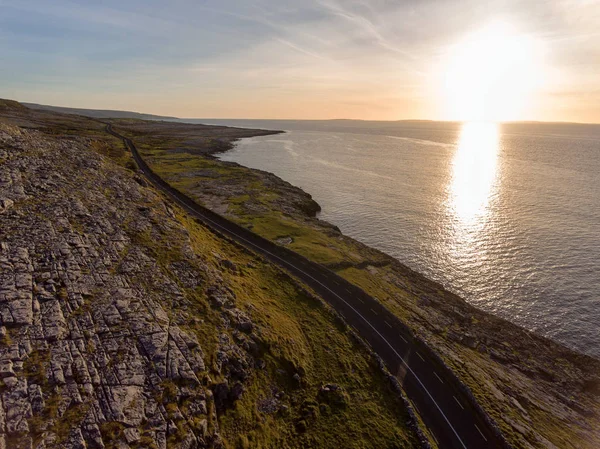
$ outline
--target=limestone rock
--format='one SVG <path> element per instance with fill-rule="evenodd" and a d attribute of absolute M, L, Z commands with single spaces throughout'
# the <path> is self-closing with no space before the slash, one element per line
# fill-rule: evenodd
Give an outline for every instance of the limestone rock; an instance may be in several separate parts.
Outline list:
<path fill-rule="evenodd" d="M 12 208 L 14 204 L 14 201 L 10 199 L 6 198 L 0 198 L 0 214 L 7 212 L 10 208 Z"/>
<path fill-rule="evenodd" d="M 207 398 L 212 395 L 209 385 L 202 384 L 198 376 L 206 371 L 203 343 L 184 323 L 202 324 L 189 311 L 185 289 L 203 288 L 211 292 L 214 302 L 227 310 L 235 306 L 235 296 L 216 271 L 191 250 L 190 242 L 184 243 L 180 260 L 170 266 L 175 276 L 160 267 L 147 242 L 135 240 L 140 233 L 150 233 L 153 243 L 159 236 L 176 234 L 186 238 L 187 232 L 156 193 L 93 151 L 87 138 L 59 139 L 2 125 L 0 129 L 0 148 L 11 154 L 0 166 L 0 227 L 4 234 L 0 247 L 0 376 L 4 386 L 0 394 L 0 449 L 6 446 L 7 434 L 14 447 L 30 447 L 35 439 L 40 449 L 74 449 L 134 446 L 149 437 L 157 448 L 167 448 L 167 434 L 178 433 L 175 448 L 203 448 L 220 441 L 218 425 L 208 426 Z M 248 376 L 249 356 L 229 339 L 221 346 L 223 370 L 235 386 L 227 393 L 227 401 L 236 400 L 245 391 L 240 379 Z M 187 400 L 187 413 L 206 425 L 192 428 L 176 403 Z M 249 317 L 233 312 L 239 326 L 251 329 Z M 155 393 L 171 384 L 170 391 L 161 396 Z M 47 419 L 49 406 L 53 411 L 53 420 Z M 63 419 L 69 422 L 52 427 Z M 38 201 L 18 201 L 31 197 Z M 53 433 L 56 427 L 65 434 Z"/>

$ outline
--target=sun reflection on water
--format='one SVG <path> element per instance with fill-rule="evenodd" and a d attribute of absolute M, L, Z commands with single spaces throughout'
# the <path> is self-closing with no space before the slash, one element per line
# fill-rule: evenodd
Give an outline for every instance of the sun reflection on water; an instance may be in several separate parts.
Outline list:
<path fill-rule="evenodd" d="M 497 172 L 497 163 L 499 148 L 499 129 L 497 124 L 473 122 L 463 124 L 457 148 L 452 161 L 452 176 L 449 188 L 449 205 L 456 224 L 468 229 L 484 224 L 488 217 L 490 200 L 493 195 Z"/>

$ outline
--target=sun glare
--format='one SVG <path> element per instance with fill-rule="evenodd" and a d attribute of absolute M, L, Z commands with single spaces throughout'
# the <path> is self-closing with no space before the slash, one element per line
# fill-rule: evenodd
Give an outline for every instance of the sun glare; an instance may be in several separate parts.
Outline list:
<path fill-rule="evenodd" d="M 459 140 L 452 164 L 452 179 L 449 192 L 449 206 L 457 221 L 458 225 L 469 227 L 476 222 L 482 223 L 487 215 L 490 200 L 493 195 L 493 188 L 496 180 L 497 162 L 499 147 L 499 125 L 494 123 L 485 123 L 473 122 L 464 124 L 463 123 Z"/>
<path fill-rule="evenodd" d="M 514 27 L 506 23 L 497 22 L 469 35 L 451 47 L 445 59 L 442 70 L 442 97 L 444 97 L 444 119 L 467 121 L 481 120 L 490 121 L 500 121 L 524 119 L 533 99 L 535 91 L 542 83 L 541 47 L 533 37 L 517 32 Z"/>

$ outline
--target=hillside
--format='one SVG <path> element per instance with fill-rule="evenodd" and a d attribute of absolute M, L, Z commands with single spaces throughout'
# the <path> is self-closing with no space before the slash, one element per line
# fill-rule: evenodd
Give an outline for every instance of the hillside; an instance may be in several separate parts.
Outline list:
<path fill-rule="evenodd" d="M 271 174 L 216 159 L 210 155 L 221 150 L 193 138 L 203 131 L 191 125 L 172 126 L 165 123 L 112 120 L 113 126 L 135 140 L 137 147 L 151 167 L 173 186 L 215 211 L 267 238 L 326 266 L 377 298 L 435 350 L 493 419 L 513 446 L 521 448 L 596 448 L 600 442 L 600 361 L 575 352 L 553 341 L 543 338 L 473 307 L 457 296 L 386 255 L 345 236 L 334 226 L 315 217 L 315 207 L 306 207 L 313 200 L 307 194 Z"/>
<path fill-rule="evenodd" d="M 375 358 L 354 335 L 318 298 L 271 264 L 207 230 L 159 194 L 138 175 L 121 142 L 105 133 L 103 123 L 82 117 L 30 110 L 14 102 L 0 100 L 0 401 L 0 448 L 245 448 L 249 447 L 298 448 L 394 448 L 419 446 L 411 417 Z M 226 146 L 238 137 L 252 135 L 255 131 L 203 127 L 204 135 L 226 134 L 222 139 L 205 141 Z"/>
<path fill-rule="evenodd" d="M 127 111 L 113 110 L 105 110 L 64 107 L 38 104 L 34 103 L 21 103 L 25 106 L 31 109 L 68 114 L 74 114 L 94 118 L 125 118 L 149 120 L 156 120 L 175 121 L 180 120 L 176 117 L 166 116 L 159 116 L 150 114 Z"/>

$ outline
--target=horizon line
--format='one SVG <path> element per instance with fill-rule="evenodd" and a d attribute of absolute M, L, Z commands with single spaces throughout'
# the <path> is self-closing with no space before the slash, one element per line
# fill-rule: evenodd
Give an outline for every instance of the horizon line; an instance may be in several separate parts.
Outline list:
<path fill-rule="evenodd" d="M 420 119 L 416 118 L 396 119 L 378 119 L 342 118 L 321 119 L 301 118 L 303 119 L 291 118 L 243 118 L 221 117 L 181 117 L 169 115 L 162 115 L 154 113 L 141 112 L 123 109 L 113 109 L 66 106 L 50 105 L 25 101 L 13 100 L 26 105 L 28 104 L 41 106 L 62 108 L 67 109 L 106 112 L 113 112 L 132 113 L 142 115 L 154 116 L 158 118 L 184 120 L 242 120 L 283 121 L 318 121 L 322 122 L 333 121 L 351 121 L 374 122 L 387 122 L 391 123 L 404 122 L 427 122 L 450 123 L 464 123 L 477 122 L 507 124 L 531 123 L 544 124 L 562 124 L 585 125 L 600 125 L 600 123 L 594 122 L 549 121 L 539 120 L 461 120 L 439 119 Z"/>

